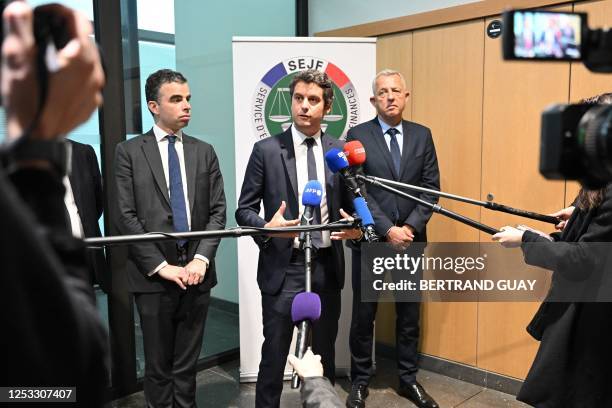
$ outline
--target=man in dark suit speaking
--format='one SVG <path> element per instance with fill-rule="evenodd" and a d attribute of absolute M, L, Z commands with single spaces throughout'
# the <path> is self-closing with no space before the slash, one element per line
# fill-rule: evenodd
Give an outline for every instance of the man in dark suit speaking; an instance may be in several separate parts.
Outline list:
<path fill-rule="evenodd" d="M 148 106 L 156 123 L 149 132 L 119 144 L 116 150 L 116 177 L 120 218 L 118 223 L 121 234 L 141 234 L 154 231 L 173 232 L 224 229 L 226 220 L 226 206 L 222 178 L 217 157 L 211 145 L 185 134 L 182 130 L 189 123 L 191 112 L 189 87 L 184 75 L 164 68 L 148 76 L 145 90 Z M 145 358 L 144 392 L 148 407 L 195 407 L 195 385 L 196 364 L 201 348 L 204 325 L 210 297 L 210 289 L 217 283 L 214 261 L 219 239 L 209 239 L 201 241 L 150 243 L 129 245 L 128 279 L 130 290 L 134 293 L 143 331 Z"/>
<path fill-rule="evenodd" d="M 424 126 L 401 119 L 408 94 L 404 78 L 398 71 L 384 70 L 377 74 L 373 82 L 373 95 L 370 99 L 377 112 L 377 117 L 353 128 L 348 132 L 347 141 L 358 140 L 363 144 L 368 156 L 362 170 L 368 175 L 389 179 L 424 187 L 439 190 L 439 173 L 436 153 L 430 130 Z M 377 302 L 361 302 L 361 251 L 357 248 L 352 251 L 353 310 L 350 336 L 352 388 L 347 400 L 347 407 L 364 407 L 368 392 L 367 388 L 372 371 L 372 358 L 373 324 L 377 308 Z M 376 232 L 388 242 L 399 248 L 405 247 L 412 242 L 426 242 L 426 224 L 432 214 L 432 210 L 378 188 L 368 186 L 368 203 L 374 219 Z M 400 383 L 399 394 L 406 397 L 420 407 L 435 408 L 437 404 L 416 381 L 417 363 L 417 349 L 419 338 L 419 303 L 396 302 L 396 343 Z M 421 193 L 420 198 L 433 203 L 437 202 L 437 196 Z"/>
<path fill-rule="evenodd" d="M 236 213 L 236 220 L 241 226 L 274 227 L 297 225 L 303 210 L 301 197 L 308 180 L 318 180 L 323 187 L 323 195 L 320 206 L 320 213 L 316 211 L 314 224 L 331 222 L 348 216 L 341 208 L 352 208 L 339 177 L 331 173 L 324 160 L 324 155 L 332 148 L 342 149 L 342 142 L 324 134 L 321 129 L 322 118 L 331 109 L 333 97 L 332 83 L 325 73 L 313 69 L 296 73 L 290 85 L 292 125 L 287 131 L 255 143 L 248 163 Z M 305 289 L 304 268 L 304 251 L 300 250 L 295 233 L 280 237 L 256 237 L 255 241 L 260 249 L 257 278 L 262 297 L 264 341 L 256 388 L 256 407 L 279 407 L 282 388 L 283 374 L 294 327 L 291 317 L 291 306 L 294 297 Z M 335 344 L 340 313 L 340 292 L 344 283 L 344 255 L 340 239 L 361 237 L 361 230 L 351 230 L 347 232 L 313 233 L 313 243 L 316 248 L 313 256 L 312 291 L 319 294 L 322 307 L 321 317 L 312 327 L 312 344 L 314 352 L 321 355 L 325 376 L 333 382 L 335 369 Z M 262 200 L 264 208 L 264 219 L 259 216 Z"/>

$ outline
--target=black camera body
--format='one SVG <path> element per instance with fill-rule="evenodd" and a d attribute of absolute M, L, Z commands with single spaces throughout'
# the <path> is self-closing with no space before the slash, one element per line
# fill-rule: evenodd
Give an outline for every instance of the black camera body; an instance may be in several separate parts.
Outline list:
<path fill-rule="evenodd" d="M 560 179 L 577 180 L 590 189 L 600 188 L 612 181 L 612 105 L 583 104 L 554 105 L 542 112 L 540 162 L 540 174 L 549 179 Z M 603 73 L 612 73 L 612 31 L 607 29 L 588 29 L 586 13 L 570 13 L 536 10 L 512 10 L 503 13 L 503 31 L 502 51 L 505 60 L 537 61 L 582 61 L 590 71 Z M 612 97 L 607 103 L 612 103 Z"/>
<path fill-rule="evenodd" d="M 548 179 L 561 179 L 578 180 L 586 187 L 592 189 L 601 188 L 612 180 L 612 105 L 599 105 L 579 104 L 565 105 L 559 104 L 547 108 L 542 114 L 540 161 L 540 173 Z"/>
<path fill-rule="evenodd" d="M 578 179 L 585 170 L 575 164 L 580 162 L 580 145 L 577 134 L 579 121 L 590 106 L 583 104 L 568 105 L 558 104 L 548 108 L 542 113 L 541 130 L 540 173 L 548 179 Z"/>

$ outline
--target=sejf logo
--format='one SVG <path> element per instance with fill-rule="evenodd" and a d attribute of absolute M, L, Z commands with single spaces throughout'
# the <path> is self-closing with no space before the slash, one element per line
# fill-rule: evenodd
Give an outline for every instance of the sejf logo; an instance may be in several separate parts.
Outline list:
<path fill-rule="evenodd" d="M 302 56 L 282 61 L 271 68 L 263 77 L 256 88 L 251 106 L 251 120 L 255 136 L 260 139 L 283 132 L 289 128 L 292 123 L 291 110 L 291 98 L 289 90 L 290 82 L 295 74 L 306 69 L 315 69 L 327 73 L 333 84 L 334 98 L 331 110 L 323 119 L 321 126 L 325 133 L 335 138 L 345 138 L 348 129 L 360 123 L 360 108 L 358 96 L 355 88 L 345 73 L 338 67 L 332 63 L 316 57 Z"/>

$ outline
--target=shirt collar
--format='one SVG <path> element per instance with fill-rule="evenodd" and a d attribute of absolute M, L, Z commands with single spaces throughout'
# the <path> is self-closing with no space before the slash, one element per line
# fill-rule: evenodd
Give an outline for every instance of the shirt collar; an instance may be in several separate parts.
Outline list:
<path fill-rule="evenodd" d="M 291 129 L 291 130 L 293 142 L 295 146 L 299 145 L 304 144 L 304 141 L 310 136 L 307 136 L 301 132 L 294 126 L 292 124 Z M 321 130 L 319 130 L 316 134 L 311 137 L 314 139 L 316 145 L 320 146 L 321 145 L 320 141 L 321 137 Z"/>
<path fill-rule="evenodd" d="M 155 136 L 158 143 L 163 140 L 167 135 L 168 137 L 168 133 L 163 130 L 156 124 L 153 127 L 153 131 Z M 180 130 L 174 134 L 177 136 L 177 140 L 182 143 L 182 137 L 183 135 L 182 130 Z"/>
<path fill-rule="evenodd" d="M 396 126 L 391 126 L 385 122 L 384 121 L 380 116 L 377 116 L 378 121 L 382 129 L 383 135 L 392 127 L 398 130 L 399 133 L 403 135 L 402 121 Z"/>

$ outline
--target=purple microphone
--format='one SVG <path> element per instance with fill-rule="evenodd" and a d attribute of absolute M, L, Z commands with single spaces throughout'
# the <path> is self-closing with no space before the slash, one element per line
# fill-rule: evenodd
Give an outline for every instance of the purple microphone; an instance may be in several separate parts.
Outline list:
<path fill-rule="evenodd" d="M 293 300 L 291 312 L 292 319 L 295 324 L 298 324 L 303 321 L 309 321 L 313 322 L 319 320 L 321 313 L 321 301 L 317 293 L 310 292 L 301 292 Z"/>
<path fill-rule="evenodd" d="M 321 301 L 317 293 L 309 292 L 302 292 L 295 296 L 292 305 L 291 314 L 293 322 L 298 326 L 298 332 L 296 344 L 296 350 L 295 354 L 300 360 L 304 356 L 306 349 L 310 332 L 311 323 L 318 320 L 321 314 Z M 295 389 L 299 387 L 300 379 L 294 370 L 292 378 L 292 388 Z"/>

